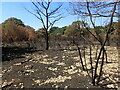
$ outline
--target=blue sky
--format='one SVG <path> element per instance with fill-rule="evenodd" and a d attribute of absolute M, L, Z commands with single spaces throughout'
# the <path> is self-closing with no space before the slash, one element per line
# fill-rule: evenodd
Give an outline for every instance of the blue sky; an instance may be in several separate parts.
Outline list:
<path fill-rule="evenodd" d="M 36 29 L 37 31 L 37 29 L 42 27 L 42 25 L 40 21 L 34 16 L 27 12 L 24 8 L 25 7 L 30 10 L 33 11 L 34 9 L 32 4 L 30 3 L 32 2 L 2 2 L 2 20 L 0 20 L 0 23 L 4 22 L 6 20 L 11 17 L 14 17 L 20 19 L 24 22 L 25 25 L 28 25 Z M 60 20 L 56 23 L 53 25 L 56 26 L 61 27 L 66 26 L 71 24 L 72 22 L 77 20 L 76 16 L 69 15 L 66 9 L 67 9 L 68 3 L 69 2 L 65 2 L 62 9 L 62 12 L 64 12 L 64 16 L 66 16 L 66 17 Z M 99 22 L 102 20 L 105 20 L 103 19 L 97 19 L 96 22 L 97 25 L 103 24 Z M 118 19 L 116 18 L 113 20 L 115 21 Z M 53 7 L 54 9 L 54 6 Z"/>
<path fill-rule="evenodd" d="M 0 21 L 0 23 L 11 17 L 15 17 L 21 19 L 24 23 L 25 25 L 29 25 L 36 29 L 41 28 L 42 26 L 41 22 L 34 16 L 25 10 L 24 7 L 25 7 L 30 10 L 32 11 L 35 10 L 31 7 L 33 7 L 31 3 L 32 2 L 6 2 L 2 3 L 2 21 Z M 60 22 L 56 22 L 54 26 L 58 26 L 60 27 L 64 26 L 69 25 L 74 21 L 76 20 L 75 16 L 74 16 L 67 14 L 66 8 L 67 7 L 63 7 L 63 9 L 62 9 L 66 14 L 64 16 L 66 17 L 60 20 L 58 21 Z"/>

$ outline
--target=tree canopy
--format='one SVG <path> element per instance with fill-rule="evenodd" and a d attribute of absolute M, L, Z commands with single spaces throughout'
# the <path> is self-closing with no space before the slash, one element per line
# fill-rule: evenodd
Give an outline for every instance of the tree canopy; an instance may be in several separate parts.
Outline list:
<path fill-rule="evenodd" d="M 74 21 L 73 23 L 66 28 L 65 35 L 70 36 L 77 36 L 84 35 L 88 33 L 84 27 L 83 28 L 84 24 L 87 25 L 87 23 L 85 23 L 82 21 Z"/>
<path fill-rule="evenodd" d="M 13 23 L 18 25 L 25 26 L 23 22 L 19 19 L 12 17 L 13 18 L 9 18 L 3 23 Z"/>
<path fill-rule="evenodd" d="M 0 25 L 3 27 L 1 28 L 2 34 L 2 38 L 3 42 L 7 42 L 22 41 L 31 40 L 35 40 L 37 37 L 33 28 L 31 27 L 30 29 L 30 26 L 25 26 L 21 20 L 16 18 L 10 18 L 8 19 Z"/>

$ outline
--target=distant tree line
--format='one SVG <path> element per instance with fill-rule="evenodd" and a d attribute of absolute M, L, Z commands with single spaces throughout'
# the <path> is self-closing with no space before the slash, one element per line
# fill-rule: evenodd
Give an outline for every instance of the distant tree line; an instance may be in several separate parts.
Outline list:
<path fill-rule="evenodd" d="M 44 28 L 41 28 L 36 31 L 35 30 L 35 29 L 29 26 L 23 24 L 22 20 L 15 18 L 10 18 L 8 19 L 1 24 L 0 25 L 2 25 L 1 32 L 2 30 L 2 41 L 5 42 L 9 42 L 22 41 L 26 41 L 43 40 L 45 37 L 45 32 Z M 62 28 L 58 27 L 52 27 L 48 32 L 49 36 L 52 37 L 58 36 L 60 38 L 61 36 L 65 36 L 69 38 L 70 37 L 80 37 L 81 35 L 86 36 L 90 35 L 89 34 L 89 33 L 83 26 L 83 22 L 79 21 L 76 21 L 71 24 L 72 25 L 61 27 Z M 93 33 L 96 32 L 96 34 L 100 35 L 104 35 L 105 33 L 105 28 L 109 26 L 109 23 L 108 25 L 102 26 L 96 26 L 96 29 L 95 30 L 91 28 L 90 29 Z M 112 35 L 115 36 L 117 32 L 118 24 L 117 22 L 113 22 L 111 30 L 108 32 Z M 86 25 L 88 24 L 86 23 L 85 23 Z"/>

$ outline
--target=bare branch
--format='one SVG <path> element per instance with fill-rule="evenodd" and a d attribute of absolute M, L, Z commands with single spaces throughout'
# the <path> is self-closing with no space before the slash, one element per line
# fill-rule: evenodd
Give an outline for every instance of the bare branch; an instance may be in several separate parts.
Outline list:
<path fill-rule="evenodd" d="M 38 17 L 38 16 L 27 9 L 25 7 L 26 12 L 27 11 L 36 17 L 40 20 L 42 19 Z"/>
<path fill-rule="evenodd" d="M 46 29 L 46 27 L 43 19 L 40 13 L 39 12 L 38 10 L 37 13 L 40 17 L 40 19 L 42 23 L 44 28 Z"/>
<path fill-rule="evenodd" d="M 50 25 L 48 26 L 51 27 L 58 21 L 63 18 L 65 18 L 61 16 L 61 17 L 58 18 L 51 22 L 49 20 Z"/>
<path fill-rule="evenodd" d="M 37 5 L 33 2 L 32 2 L 35 7 L 36 7 L 39 12 L 45 16 L 46 16 L 45 13 L 43 13 Z"/>
<path fill-rule="evenodd" d="M 49 13 L 48 12 L 48 16 L 54 15 L 56 12 L 57 11 L 62 7 L 62 3 L 61 5 L 57 7 L 57 8 L 53 10 Z"/>
<path fill-rule="evenodd" d="M 52 0 L 49 1 L 50 0 L 48 0 L 48 4 L 47 5 L 46 10 L 48 10 L 48 8 L 49 8 L 52 1 Z"/>

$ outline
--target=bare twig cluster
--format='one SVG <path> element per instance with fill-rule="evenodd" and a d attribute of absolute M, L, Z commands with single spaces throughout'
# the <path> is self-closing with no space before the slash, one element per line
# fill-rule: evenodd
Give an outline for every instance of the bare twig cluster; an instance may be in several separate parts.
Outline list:
<path fill-rule="evenodd" d="M 113 21 L 113 17 L 117 17 L 120 16 L 120 14 L 117 10 L 117 5 L 120 3 L 116 2 L 111 2 L 107 3 L 103 2 L 86 2 L 88 1 L 84 2 L 80 3 L 82 2 L 69 3 L 72 5 L 75 5 L 71 8 L 73 9 L 73 13 L 71 14 L 82 16 L 82 17 L 84 16 L 89 17 L 89 19 L 92 25 L 94 30 L 96 31 L 97 29 L 95 24 L 93 20 L 94 17 L 109 17 L 110 19 L 109 25 L 108 28 L 105 29 L 106 33 L 104 39 L 102 39 L 102 37 L 98 34 L 96 32 L 94 33 L 90 30 L 88 26 L 84 24 L 85 20 L 83 21 L 84 27 L 90 34 L 100 45 L 99 47 L 99 51 L 98 52 L 98 47 L 97 45 L 96 51 L 95 58 L 92 57 L 92 46 L 94 47 L 96 45 L 93 45 L 95 43 L 91 43 L 89 39 L 85 39 L 85 38 L 86 37 L 82 36 L 86 42 L 87 42 L 89 46 L 89 51 L 90 49 L 89 53 L 90 59 L 89 57 L 90 65 L 90 71 L 88 71 L 85 57 L 85 50 L 83 51 L 84 53 L 84 61 L 82 58 L 81 51 L 82 51 L 79 47 L 77 43 L 74 42 L 76 41 L 72 42 L 77 46 L 80 58 L 81 63 L 83 68 L 83 70 L 87 70 L 88 73 L 91 78 L 93 85 L 100 85 L 99 82 L 101 82 L 102 79 L 101 78 L 103 74 L 103 66 L 106 58 L 106 63 L 108 62 L 107 58 L 107 54 L 105 46 L 106 46 L 106 44 L 109 40 L 109 32 L 111 28 Z M 95 66 L 92 64 L 95 63 Z M 95 61 L 96 58 L 96 63 Z"/>

